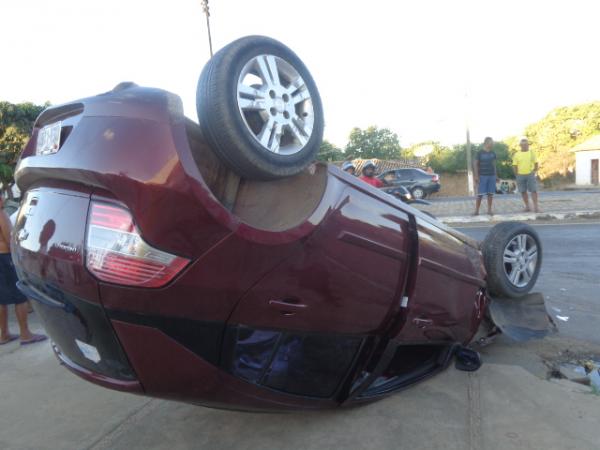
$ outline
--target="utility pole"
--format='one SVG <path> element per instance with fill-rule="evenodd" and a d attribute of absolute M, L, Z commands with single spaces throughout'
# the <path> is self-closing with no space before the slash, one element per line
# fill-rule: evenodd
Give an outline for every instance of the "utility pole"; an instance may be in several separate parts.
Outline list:
<path fill-rule="evenodd" d="M 474 193 L 473 172 L 471 152 L 470 131 L 467 123 L 466 134 L 466 153 L 467 167 L 468 189 L 468 195 L 473 197 Z"/>
<path fill-rule="evenodd" d="M 465 93 L 465 115 L 466 137 L 466 150 L 467 172 L 467 181 L 468 195 L 473 197 L 474 193 L 473 170 L 472 160 L 471 147 L 469 124 L 469 111 L 468 90 Z"/>
<path fill-rule="evenodd" d="M 213 55 L 212 44 L 212 40 L 210 26 L 210 19 L 209 21 L 210 14 L 209 9 L 208 0 L 202 0 L 201 2 L 204 14 L 205 14 L 206 18 L 206 22 L 208 34 L 209 46 L 210 53 L 211 59 Z"/>

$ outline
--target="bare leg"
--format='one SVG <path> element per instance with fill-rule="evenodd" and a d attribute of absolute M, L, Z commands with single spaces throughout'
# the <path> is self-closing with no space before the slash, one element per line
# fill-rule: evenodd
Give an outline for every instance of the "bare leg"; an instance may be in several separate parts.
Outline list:
<path fill-rule="evenodd" d="M 524 202 L 525 206 L 525 211 L 530 211 L 529 200 L 527 192 L 522 192 L 522 198 Z"/>
<path fill-rule="evenodd" d="M 534 212 L 538 213 L 539 212 L 538 203 L 538 193 L 536 192 L 532 192 L 531 195 L 533 201 L 534 207 Z"/>
<path fill-rule="evenodd" d="M 8 319 L 8 307 L 5 305 L 0 305 L 0 341 L 5 341 L 9 338 Z"/>
<path fill-rule="evenodd" d="M 479 194 L 476 198 L 476 206 L 475 210 L 474 215 L 478 215 L 479 213 L 480 208 L 482 200 L 482 196 L 480 195 Z"/>
<path fill-rule="evenodd" d="M 20 330 L 20 337 L 21 341 L 25 341 L 30 339 L 33 337 L 31 332 L 28 326 L 28 309 L 27 302 L 26 302 L 15 305 L 15 311 Z"/>
<path fill-rule="evenodd" d="M 489 194 L 487 196 L 487 211 L 489 215 L 491 215 L 493 214 L 492 209 L 493 195 Z"/>

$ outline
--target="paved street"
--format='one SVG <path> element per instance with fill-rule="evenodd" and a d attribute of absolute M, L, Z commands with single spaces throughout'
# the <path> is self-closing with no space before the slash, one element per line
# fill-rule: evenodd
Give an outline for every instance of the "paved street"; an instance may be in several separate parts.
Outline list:
<path fill-rule="evenodd" d="M 479 371 L 470 374 L 451 368 L 440 375 L 380 402 L 350 410 L 316 413 L 262 414 L 221 411 L 114 392 L 86 383 L 59 366 L 47 343 L 21 348 L 16 342 L 0 348 L 0 449 L 183 449 L 192 448 L 221 449 L 269 449 L 292 448 L 315 449 L 344 448 L 389 449 L 586 449 L 598 448 L 600 397 L 591 393 L 590 388 L 565 380 L 547 380 L 548 368 L 544 361 L 567 354 L 600 355 L 597 325 L 600 312 L 600 296 L 595 272 L 600 265 L 597 241 L 600 228 L 599 224 L 536 226 L 544 243 L 544 267 L 538 286 L 548 297 L 549 308 L 558 307 L 570 320 L 558 323 L 561 335 L 518 345 L 503 338 L 482 350 L 484 365 Z M 464 229 L 470 235 L 481 238 L 488 230 L 479 227 Z M 35 328 L 39 330 L 34 314 L 32 318 Z"/>
<path fill-rule="evenodd" d="M 597 325 L 600 321 L 600 279 L 598 273 L 600 266 L 600 222 L 576 224 L 544 224 L 534 225 L 542 241 L 543 249 L 543 265 L 535 290 L 543 292 L 546 299 L 548 312 L 554 317 L 562 334 L 579 339 L 591 340 L 600 344 L 600 330 Z M 477 239 L 483 239 L 491 226 L 459 228 L 459 230 Z M 564 318 L 556 320 L 556 315 Z"/>
<path fill-rule="evenodd" d="M 539 205 L 542 213 L 538 216 L 542 216 L 546 213 L 582 211 L 600 211 L 600 191 L 565 191 L 561 192 L 539 192 Z M 427 211 L 441 218 L 452 216 L 468 216 L 473 213 L 476 199 L 467 197 L 453 198 L 439 198 L 431 197 L 431 206 L 419 206 L 419 209 Z M 521 213 L 525 207 L 519 194 L 509 194 L 507 195 L 495 195 L 494 199 L 493 208 L 495 214 L 502 214 Z M 486 199 L 483 199 L 480 215 L 484 216 L 487 210 Z M 536 218 L 532 212 L 532 218 Z"/>

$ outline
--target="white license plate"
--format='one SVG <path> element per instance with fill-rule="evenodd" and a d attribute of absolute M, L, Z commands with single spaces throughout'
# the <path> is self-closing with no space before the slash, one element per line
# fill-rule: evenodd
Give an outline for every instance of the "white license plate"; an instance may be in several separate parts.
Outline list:
<path fill-rule="evenodd" d="M 61 121 L 45 126 L 39 131 L 37 140 L 36 151 L 36 155 L 46 155 L 56 153 L 59 149 L 60 145 Z"/>

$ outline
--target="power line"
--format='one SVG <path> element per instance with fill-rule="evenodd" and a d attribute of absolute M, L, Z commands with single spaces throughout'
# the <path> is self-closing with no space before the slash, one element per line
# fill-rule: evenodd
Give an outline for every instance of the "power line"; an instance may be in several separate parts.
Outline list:
<path fill-rule="evenodd" d="M 206 17 L 206 21 L 208 36 L 209 46 L 211 59 L 213 55 L 212 42 L 212 41 L 210 25 L 210 19 L 209 21 L 210 15 L 208 1 L 209 0 L 201 0 L 203 11 Z"/>

